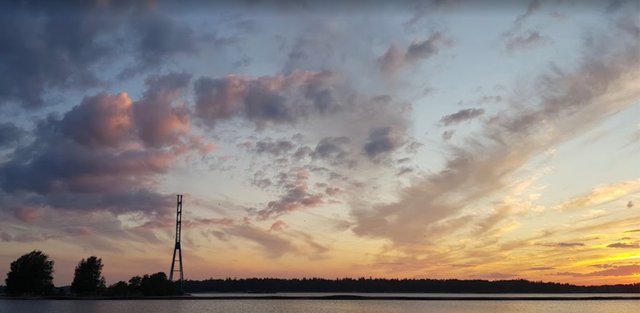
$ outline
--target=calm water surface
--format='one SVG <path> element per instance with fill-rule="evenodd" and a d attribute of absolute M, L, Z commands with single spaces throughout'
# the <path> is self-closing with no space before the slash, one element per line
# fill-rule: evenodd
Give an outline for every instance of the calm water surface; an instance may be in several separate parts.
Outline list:
<path fill-rule="evenodd" d="M 239 313 L 250 312 L 273 313 L 291 313 L 295 312 L 314 313 L 333 313 L 337 312 L 358 313 L 386 313 L 390 312 L 405 313 L 423 312 L 430 313 L 472 313 L 489 312 L 493 313 L 512 312 L 524 313 L 533 312 L 581 313 L 610 313 L 640 312 L 640 301 L 636 300 L 594 301 L 406 301 L 346 300 L 246 300 L 78 300 L 74 301 L 66 300 L 0 300 L 0 313 L 113 313 Z"/>

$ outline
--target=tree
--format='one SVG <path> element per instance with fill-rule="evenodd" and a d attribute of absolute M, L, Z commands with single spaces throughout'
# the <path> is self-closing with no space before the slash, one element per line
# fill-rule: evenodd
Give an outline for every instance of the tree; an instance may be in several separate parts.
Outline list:
<path fill-rule="evenodd" d="M 6 279 L 6 292 L 11 295 L 45 295 L 51 293 L 53 286 L 53 272 L 54 261 L 49 259 L 49 256 L 38 250 L 35 250 L 22 256 L 11 263 L 9 272 Z"/>
<path fill-rule="evenodd" d="M 165 296 L 174 294 L 174 283 L 168 280 L 166 274 L 162 272 L 160 272 L 150 275 L 144 275 L 141 282 L 140 286 L 140 290 L 144 296 Z"/>
<path fill-rule="evenodd" d="M 94 256 L 92 256 L 86 259 L 82 259 L 75 269 L 74 279 L 71 285 L 71 292 L 83 295 L 93 295 L 99 293 L 105 289 L 105 280 L 101 273 L 103 267 L 102 260 Z"/>
<path fill-rule="evenodd" d="M 116 297 L 124 297 L 129 295 L 129 287 L 127 283 L 123 281 L 118 281 L 118 282 L 108 287 L 105 293 L 107 296 Z"/>

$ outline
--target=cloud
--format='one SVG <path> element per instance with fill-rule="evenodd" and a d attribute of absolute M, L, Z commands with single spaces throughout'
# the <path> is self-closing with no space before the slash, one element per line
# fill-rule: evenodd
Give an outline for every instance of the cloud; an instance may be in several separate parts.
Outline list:
<path fill-rule="evenodd" d="M 292 252 L 296 252 L 297 248 L 287 239 L 277 234 L 277 232 L 265 231 L 254 226 L 244 224 L 246 225 L 235 225 L 225 229 L 226 233 L 238 237 L 243 238 L 258 245 L 269 258 L 276 258 L 280 257 L 286 253 Z"/>
<path fill-rule="evenodd" d="M 267 153 L 276 156 L 280 156 L 285 154 L 292 150 L 295 146 L 293 142 L 286 140 L 280 140 L 274 141 L 265 139 L 260 141 L 256 142 L 255 147 L 255 151 L 260 154 Z"/>
<path fill-rule="evenodd" d="M 369 158 L 374 159 L 381 155 L 387 154 L 393 151 L 403 144 L 402 140 L 402 136 L 395 133 L 393 127 L 377 127 L 370 130 L 368 139 L 363 147 L 364 151 Z"/>
<path fill-rule="evenodd" d="M 132 119 L 131 113 L 132 101 L 126 93 L 122 93 L 111 95 L 104 93 L 100 93 L 93 96 L 85 97 L 79 105 L 75 107 L 65 114 L 60 124 L 62 133 L 67 136 L 74 139 L 79 144 L 85 146 L 99 146 L 114 147 L 120 145 L 132 136 Z"/>
<path fill-rule="evenodd" d="M 557 273 L 557 275 L 565 276 L 582 277 L 610 277 L 629 276 L 634 275 L 640 273 L 640 265 L 624 265 L 622 266 L 614 266 L 610 268 L 598 271 L 591 272 L 587 273 L 577 273 L 567 272 Z"/>
<path fill-rule="evenodd" d="M 640 244 L 636 243 L 627 243 L 617 242 L 615 243 L 614 243 L 607 245 L 607 247 L 612 248 L 640 248 Z"/>
<path fill-rule="evenodd" d="M 26 133 L 26 132 L 12 123 L 6 122 L 8 123 L 0 123 L 0 149 L 6 147 L 10 147 L 19 143 L 20 141 Z"/>
<path fill-rule="evenodd" d="M 532 267 L 527 270 L 538 271 L 543 271 L 552 270 L 556 268 L 554 267 Z"/>
<path fill-rule="evenodd" d="M 394 43 L 388 48 L 384 55 L 379 58 L 378 62 L 381 72 L 386 75 L 391 76 L 398 70 L 406 66 L 414 64 L 420 60 L 428 59 L 439 53 L 441 49 L 452 46 L 452 40 L 442 32 L 433 32 L 425 41 L 414 41 L 404 50 Z"/>
<path fill-rule="evenodd" d="M 604 34 L 585 43 L 584 57 L 576 68 L 564 71 L 553 68 L 540 75 L 533 94 L 537 94 L 536 104 L 508 109 L 489 118 L 483 124 L 482 131 L 465 140 L 466 146 L 451 147 L 443 169 L 427 176 L 401 191 L 397 201 L 368 208 L 355 205 L 352 213 L 357 222 L 353 232 L 360 236 L 389 239 L 399 247 L 417 244 L 426 238 L 445 235 L 438 227 L 447 221 L 462 216 L 462 212 L 482 200 L 489 199 L 504 188 L 508 179 L 536 155 L 582 131 L 590 128 L 610 115 L 631 105 L 640 95 L 640 70 L 640 57 L 637 53 L 639 46 L 637 40 L 628 40 L 631 35 L 614 26 L 609 30 L 612 35 Z"/>
<path fill-rule="evenodd" d="M 133 105 L 133 117 L 139 138 L 147 147 L 160 148 L 173 146 L 182 149 L 186 147 L 206 153 L 213 147 L 204 143 L 200 137 L 191 133 L 190 124 L 191 113 L 185 103 L 179 103 L 181 93 L 187 87 L 190 80 L 190 75 L 183 73 L 172 73 L 161 76 L 151 76 L 145 80 L 147 88 L 142 98 Z"/>
<path fill-rule="evenodd" d="M 502 36 L 505 41 L 505 48 L 508 52 L 512 52 L 539 47 L 554 42 L 548 37 L 540 34 L 540 32 L 535 30 L 530 30 L 526 32 L 522 32 L 522 27 L 532 14 L 540 10 L 542 4 L 542 0 L 534 0 L 529 3 L 526 10 L 523 14 L 518 16 L 512 25 Z"/>
<path fill-rule="evenodd" d="M 288 225 L 284 221 L 280 220 L 278 220 L 272 224 L 269 230 L 270 232 L 275 231 L 281 231 L 285 229 Z"/>
<path fill-rule="evenodd" d="M 16 102 L 27 108 L 37 108 L 44 104 L 43 93 L 50 88 L 67 88 L 73 86 L 85 87 L 97 85 L 99 79 L 93 69 L 95 64 L 110 59 L 116 48 L 97 38 L 108 37 L 108 30 L 118 25 L 118 20 L 110 18 L 109 8 L 101 8 L 98 4 L 87 1 L 79 5 L 54 5 L 38 2 L 4 2 L 1 11 L 10 13 L 4 14 L 0 27 L 0 42 L 9 43 L 0 53 L 0 58 L 4 74 L 0 81 L 0 105 L 10 102 Z"/>
<path fill-rule="evenodd" d="M 512 52 L 516 52 L 514 51 L 529 49 L 546 45 L 552 43 L 552 40 L 548 37 L 542 35 L 537 31 L 529 31 L 529 32 L 509 38 L 505 44 L 507 51 Z"/>
<path fill-rule="evenodd" d="M 632 180 L 608 185 L 600 186 L 585 194 L 573 198 L 560 204 L 556 208 L 560 210 L 569 210 L 587 208 L 596 206 L 618 200 L 628 195 L 636 192 L 640 190 L 640 180 Z"/>
<path fill-rule="evenodd" d="M 471 108 L 467 109 L 462 109 L 455 113 L 448 115 L 444 116 L 440 119 L 440 123 L 445 126 L 448 126 L 456 124 L 476 118 L 484 114 L 485 110 L 481 108 Z"/>
<path fill-rule="evenodd" d="M 455 130 L 445 130 L 441 135 L 442 139 L 445 141 L 447 141 L 454 137 L 455 131 Z"/>
<path fill-rule="evenodd" d="M 274 124 L 287 123 L 292 124 L 314 112 L 326 113 L 331 102 L 326 99 L 331 97 L 329 89 L 319 87 L 325 82 L 329 83 L 333 78 L 333 74 L 329 72 L 294 72 L 287 75 L 265 76 L 254 79 L 246 76 L 230 75 L 224 78 L 216 79 L 202 77 L 195 82 L 194 88 L 196 96 L 196 115 L 211 126 L 217 122 L 234 117 L 241 117 L 256 124 L 259 128 Z"/>
<path fill-rule="evenodd" d="M 145 4 L 133 3 L 94 1 L 85 1 L 78 3 L 51 4 L 37 1 L 9 1 L 0 6 L 4 13 L 0 27 L 0 42 L 12 43 L 0 52 L 0 62 L 5 74 L 0 80 L 0 106 L 13 102 L 27 109 L 39 108 L 53 101 L 43 98 L 47 92 L 53 90 L 75 90 L 96 87 L 112 78 L 99 68 L 106 63 L 115 64 L 114 60 L 131 55 L 134 63 L 124 67 L 118 79 L 128 78 L 132 75 L 161 67 L 178 55 L 192 55 L 198 52 L 202 43 L 209 42 L 206 37 L 201 37 L 186 24 L 170 17 Z"/>
<path fill-rule="evenodd" d="M 315 207 L 323 203 L 324 203 L 324 195 L 320 193 L 310 193 L 307 184 L 299 184 L 294 186 L 289 186 L 284 195 L 280 199 L 269 202 L 265 208 L 259 209 L 250 209 L 249 212 L 257 216 L 258 220 L 265 220 L 275 216 L 280 216 L 286 213 Z"/>
<path fill-rule="evenodd" d="M 316 146 L 311 154 L 313 158 L 321 159 L 329 161 L 329 163 L 334 164 L 342 164 L 355 162 L 347 158 L 350 156 L 351 150 L 350 145 L 351 141 L 348 137 L 344 136 L 340 137 L 326 137 L 321 139 Z"/>
<path fill-rule="evenodd" d="M 139 211 L 154 212 L 168 208 L 165 196 L 153 191 L 158 181 L 158 177 L 165 173 L 179 160 L 180 156 L 195 152 L 202 154 L 209 152 L 210 147 L 189 131 L 188 114 L 173 106 L 177 90 L 186 86 L 188 78 L 181 74 L 169 74 L 164 76 L 153 76 L 147 80 L 147 90 L 140 101 L 133 102 L 126 93 L 111 94 L 101 93 L 86 97 L 77 105 L 64 114 L 62 118 L 51 116 L 40 121 L 33 134 L 34 140 L 26 145 L 17 148 L 0 167 L 0 187 L 5 193 L 12 194 L 26 204 L 45 207 L 85 210 L 107 210 L 118 213 Z"/>
<path fill-rule="evenodd" d="M 584 243 L 578 242 L 558 242 L 556 243 L 540 243 L 539 245 L 547 247 L 552 247 L 567 248 L 584 247 Z"/>
<path fill-rule="evenodd" d="M 503 34 L 503 37 L 511 37 L 520 30 L 528 18 L 538 11 L 539 11 L 542 6 L 542 0 L 533 0 L 529 2 L 529 3 L 525 12 L 517 17 L 512 25 L 508 31 Z"/>
<path fill-rule="evenodd" d="M 152 9 L 150 10 L 138 10 L 136 14 L 129 17 L 129 31 L 132 35 L 133 55 L 135 63 L 127 67 L 119 74 L 119 78 L 126 78 L 143 71 L 145 71 L 164 64 L 173 57 L 181 55 L 187 55 L 196 53 L 198 44 L 206 41 L 206 37 L 198 38 L 195 32 L 185 23 L 175 20 L 169 16 Z"/>

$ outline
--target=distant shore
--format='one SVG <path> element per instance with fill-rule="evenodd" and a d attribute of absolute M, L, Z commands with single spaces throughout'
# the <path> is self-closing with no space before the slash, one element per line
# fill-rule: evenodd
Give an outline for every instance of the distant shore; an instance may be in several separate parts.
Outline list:
<path fill-rule="evenodd" d="M 388 301 L 499 301 L 601 301 L 624 300 L 640 300 L 640 294 L 637 296 L 610 296 L 605 294 L 573 296 L 558 296 L 554 295 L 536 296 L 498 296 L 430 296 L 426 297 L 422 296 L 384 296 L 378 295 L 372 296 L 362 295 L 332 294 L 330 295 L 315 295 L 311 296 L 307 295 L 296 296 L 288 295 L 244 295 L 240 296 L 236 295 L 196 296 L 189 295 L 181 296 L 149 297 L 85 297 L 63 296 L 33 297 L 18 297 L 0 296 L 0 300 L 350 300 L 365 301 L 369 300 Z"/>

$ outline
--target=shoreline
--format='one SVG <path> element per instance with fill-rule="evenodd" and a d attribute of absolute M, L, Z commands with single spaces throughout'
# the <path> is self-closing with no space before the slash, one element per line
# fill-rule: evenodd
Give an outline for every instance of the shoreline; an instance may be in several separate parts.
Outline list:
<path fill-rule="evenodd" d="M 345 300 L 368 301 L 374 300 L 381 301 L 593 301 L 640 300 L 640 295 L 627 297 L 621 296 L 541 296 L 536 297 L 526 296 L 509 297 L 499 296 L 484 297 L 472 296 L 455 297 L 449 296 L 420 297 L 402 296 L 384 296 L 348 295 L 334 294 L 336 295 L 316 296 L 282 296 L 274 295 L 252 296 L 177 296 L 155 297 L 86 297 L 64 296 L 36 297 L 18 297 L 0 296 L 0 300 L 73 300 L 84 301 L 88 300 L 92 301 L 99 300 L 134 300 L 138 301 L 151 300 Z"/>

